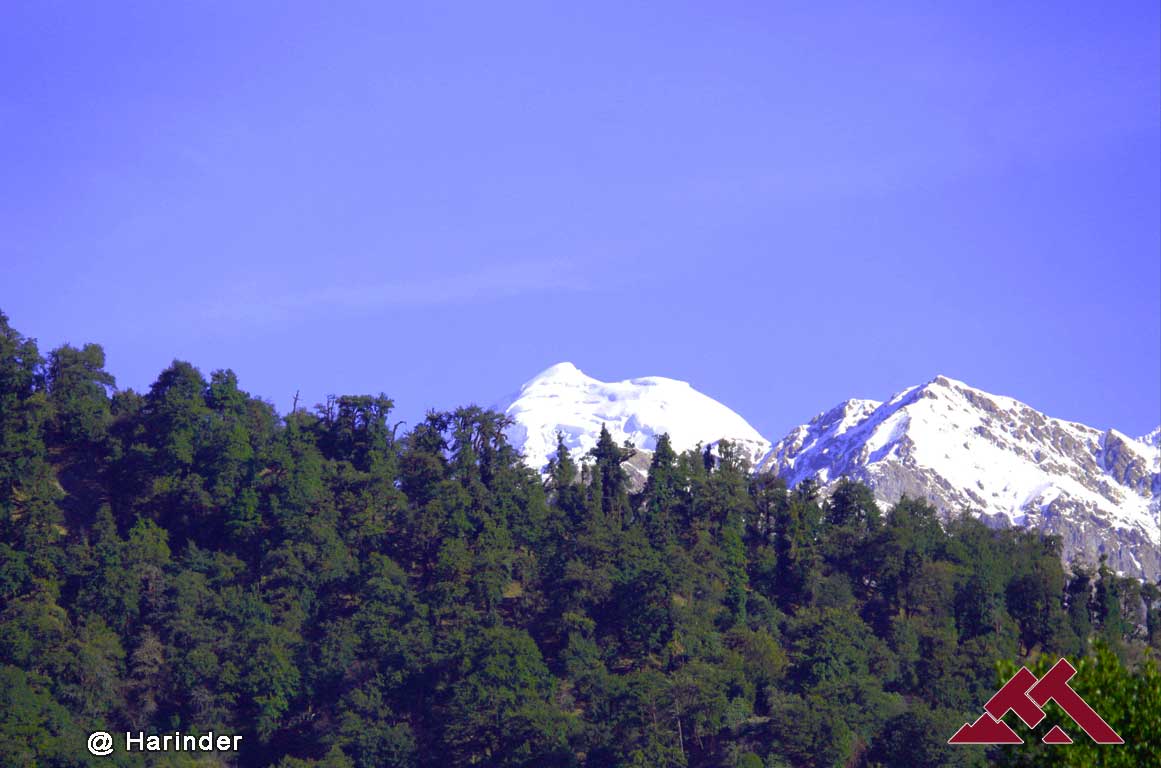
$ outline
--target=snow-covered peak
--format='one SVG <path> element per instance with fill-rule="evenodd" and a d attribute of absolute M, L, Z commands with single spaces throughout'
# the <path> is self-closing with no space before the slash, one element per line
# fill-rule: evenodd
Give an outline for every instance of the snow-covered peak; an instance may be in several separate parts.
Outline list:
<path fill-rule="evenodd" d="M 882 502 L 891 503 L 904 494 L 927 498 L 949 515 L 968 510 L 1021 525 L 1037 527 L 1064 535 L 1066 551 L 1094 560 L 1103 552 L 1123 570 L 1136 573 L 1161 571 L 1161 476 L 1161 451 L 1150 437 L 1134 440 L 1115 430 L 1102 431 L 1082 424 L 1052 418 L 1013 398 L 994 395 L 945 376 L 938 376 L 925 384 L 905 389 L 880 404 L 873 401 L 847 401 L 795 429 L 775 445 L 761 467 L 779 473 L 792 485 L 810 477 L 825 485 L 845 475 L 869 483 Z"/>
<path fill-rule="evenodd" d="M 727 407 L 696 390 L 687 382 L 656 376 L 629 379 L 617 382 L 604 382 L 588 376 L 571 363 L 563 362 L 550 367 L 528 381 L 501 409 L 514 420 L 508 434 L 511 440 L 523 453 L 528 464 L 538 470 L 543 468 L 556 451 L 558 431 L 563 434 L 566 445 L 577 458 L 595 446 L 603 424 L 618 444 L 630 441 L 637 447 L 652 451 L 659 435 L 668 433 L 675 450 L 680 451 L 725 439 L 739 443 L 744 453 L 755 462 L 769 450 L 770 444 L 740 416 Z"/>
<path fill-rule="evenodd" d="M 603 424 L 618 444 L 629 441 L 641 449 L 652 450 L 660 433 L 668 433 L 677 451 L 729 438 L 762 470 L 776 472 L 792 485 L 810 477 L 826 487 L 845 476 L 867 483 L 882 503 L 891 504 L 903 495 L 928 499 L 948 517 L 967 510 L 990 520 L 1035 528 L 1062 536 L 1065 560 L 1077 557 L 1093 563 L 1106 554 L 1113 569 L 1154 578 L 1161 573 L 1161 428 L 1139 438 L 1047 416 L 1013 397 L 998 396 L 943 375 L 896 393 L 884 401 L 857 398 L 845 401 L 791 431 L 773 447 L 739 415 L 681 380 L 650 376 L 607 383 L 587 375 L 571 363 L 557 363 L 531 379 L 501 407 L 513 421 L 508 434 L 531 467 L 543 469 L 555 452 L 557 431 L 578 460 L 594 446 Z M 641 474 L 648 456 L 633 464 L 632 470 Z"/>
<path fill-rule="evenodd" d="M 553 365 L 542 371 L 523 385 L 524 389 L 535 386 L 567 385 L 572 383 L 581 384 L 592 380 L 577 368 L 573 363 L 565 361 Z"/>

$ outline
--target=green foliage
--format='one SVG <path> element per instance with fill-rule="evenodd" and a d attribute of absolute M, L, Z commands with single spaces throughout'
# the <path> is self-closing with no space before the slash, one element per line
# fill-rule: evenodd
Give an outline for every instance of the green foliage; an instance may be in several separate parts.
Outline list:
<path fill-rule="evenodd" d="M 1161 628 L 1161 590 L 1109 572 L 1061 567 L 1058 541 L 1022 531 L 995 531 L 968 517 L 943 522 L 924 501 L 908 499 L 881 511 L 868 487 L 844 480 L 825 497 L 809 482 L 792 489 L 771 475 L 753 475 L 728 441 L 678 454 L 660 435 L 644 487 L 631 485 L 624 463 L 635 448 L 615 445 L 606 430 L 589 456 L 571 456 L 562 437 L 542 481 L 506 441 L 504 416 L 474 407 L 432 413 L 405 434 L 391 421 L 392 401 L 383 395 L 346 395 L 282 416 L 241 389 L 232 371 L 202 372 L 176 360 L 144 394 L 114 390 L 100 346 L 60 346 L 47 359 L 0 314 L 0 754 L 12 765 L 74 765 L 85 761 L 84 734 L 93 730 L 214 731 L 244 736 L 238 765 L 343 768 L 482 766 L 811 766 L 980 765 L 986 756 L 1014 764 L 1155 764 L 1161 736 L 1161 680 L 1153 661 Z M 996 750 L 950 747 L 946 740 L 996 689 L 996 663 L 1044 665 L 1060 653 L 1078 662 L 1076 687 L 1130 742 L 1109 752 L 1087 745 Z"/>
<path fill-rule="evenodd" d="M 1130 767 L 1161 764 L 1161 673 L 1155 660 L 1146 660 L 1135 670 L 1128 669 L 1110 648 L 1098 643 L 1094 654 L 1076 661 L 1077 674 L 1070 682 L 1071 687 L 1126 741 L 1123 745 L 1098 745 L 1092 742 L 1052 700 L 1045 707 L 1046 719 L 1030 733 L 1020 725 L 1025 744 L 998 749 L 995 757 L 997 764 L 1009 766 L 1032 766 L 1047 765 L 1077 767 L 1087 766 Z M 1055 725 L 1060 725 L 1075 743 L 1065 746 L 1046 745 L 1040 740 Z M 1027 666 L 1040 677 L 1056 662 L 1056 656 L 1044 655 Z M 1005 681 L 1016 671 L 1016 665 L 1009 662 L 1000 664 L 998 677 Z"/>
<path fill-rule="evenodd" d="M 80 350 L 65 344 L 51 353 L 47 370 L 47 389 L 55 414 L 61 442 L 70 445 L 100 442 L 105 437 L 111 413 L 108 391 L 114 386 L 115 378 L 104 370 L 105 356 L 102 348 L 95 344 L 87 344 Z"/>
<path fill-rule="evenodd" d="M 80 731 L 83 726 L 75 721 L 67 709 L 55 701 L 45 686 L 44 680 L 13 666 L 1 666 L 0 671 L 0 752 L 4 757 L 5 764 L 14 766 L 63 765 L 75 764 L 85 753 Z"/>
<path fill-rule="evenodd" d="M 497 627 L 485 631 L 472 640 L 460 661 L 460 674 L 450 690 L 445 737 L 450 752 L 461 765 L 485 762 L 496 765 L 522 765 L 562 747 L 565 723 L 563 715 L 551 706 L 550 698 L 554 688 L 554 681 L 534 641 L 523 631 Z"/>

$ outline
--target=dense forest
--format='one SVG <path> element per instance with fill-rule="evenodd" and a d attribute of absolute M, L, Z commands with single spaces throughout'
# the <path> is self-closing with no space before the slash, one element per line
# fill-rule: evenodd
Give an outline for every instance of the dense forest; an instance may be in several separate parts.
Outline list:
<path fill-rule="evenodd" d="M 436 413 L 406 431 L 392 420 L 392 401 L 384 396 L 341 396 L 284 415 L 242 390 L 229 369 L 205 376 L 189 363 L 173 362 L 144 393 L 117 389 L 97 344 L 41 351 L 0 313 L 0 762 L 6 765 L 221 765 L 358 768 L 450 766 L 698 766 L 1155 765 L 1161 762 L 1161 590 L 1098 567 L 1062 566 L 1058 541 L 1021 530 L 992 530 L 968 515 L 944 525 L 926 502 L 909 499 L 881 510 L 866 486 L 844 482 L 829 496 L 751 471 L 727 445 L 679 454 L 661 437 L 643 490 L 632 489 L 621 463 L 631 450 L 605 435 L 590 456 L 571 456 L 563 446 L 542 479 L 505 440 L 503 415 L 474 407 Z M 1126 738 L 1125 746 L 1096 747 L 1051 704 L 1049 719 L 1033 733 L 1008 716 L 1027 742 L 1020 748 L 949 747 L 947 740 L 1021 663 L 1041 672 L 1059 655 L 1081 668 L 1073 686 Z M 242 734 L 239 753 L 89 756 L 84 739 L 94 730 Z M 1049 748 L 1038 740 L 1058 722 L 1077 743 Z"/>

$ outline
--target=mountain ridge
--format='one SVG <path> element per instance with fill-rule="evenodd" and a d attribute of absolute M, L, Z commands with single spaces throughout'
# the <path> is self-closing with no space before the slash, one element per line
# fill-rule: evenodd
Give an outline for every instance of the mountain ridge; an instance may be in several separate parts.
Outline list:
<path fill-rule="evenodd" d="M 644 451 L 632 468 L 637 476 L 644 472 L 643 460 L 661 432 L 668 432 L 677 451 L 726 439 L 739 443 L 757 471 L 775 472 L 793 486 L 810 477 L 826 492 L 841 476 L 867 483 L 882 504 L 892 504 L 904 495 L 928 499 L 946 520 L 966 510 L 994 525 L 1019 525 L 1062 536 L 1065 560 L 1077 558 L 1094 564 L 1103 554 L 1115 570 L 1151 579 L 1161 575 L 1161 427 L 1141 437 L 1048 416 L 1016 398 L 993 394 L 943 375 L 900 391 L 884 401 L 852 397 L 796 427 L 775 443 L 767 440 L 737 413 L 680 380 L 650 376 L 605 383 L 588 376 L 571 363 L 557 363 L 529 380 L 500 408 L 514 420 L 508 434 L 530 465 L 541 471 L 555 452 L 557 430 L 575 456 L 589 451 L 604 424 L 619 444 L 628 440 Z"/>
<path fill-rule="evenodd" d="M 1151 577 L 1161 573 L 1161 450 L 1114 429 L 1103 430 L 1049 416 L 1014 398 L 992 394 L 942 375 L 920 385 L 902 390 L 883 403 L 863 400 L 845 402 L 794 429 L 774 446 L 758 469 L 778 473 L 792 486 L 810 477 L 825 488 L 842 476 L 869 484 L 879 501 L 891 504 L 903 495 L 925 497 L 948 518 L 967 509 L 993 523 L 1031 527 L 1062 536 L 1065 560 L 1075 557 L 1095 563 L 1103 553 L 1118 571 Z"/>

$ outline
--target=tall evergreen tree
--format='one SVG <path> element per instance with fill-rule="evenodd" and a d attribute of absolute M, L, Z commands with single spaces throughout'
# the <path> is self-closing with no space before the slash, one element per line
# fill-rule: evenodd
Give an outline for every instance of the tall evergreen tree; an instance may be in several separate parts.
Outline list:
<path fill-rule="evenodd" d="M 594 460 L 594 473 L 599 476 L 600 498 L 600 511 L 614 524 L 620 526 L 625 522 L 629 512 L 628 485 L 628 474 L 622 465 L 631 455 L 630 451 L 616 445 L 606 427 L 602 425 L 596 446 L 589 452 Z"/>

